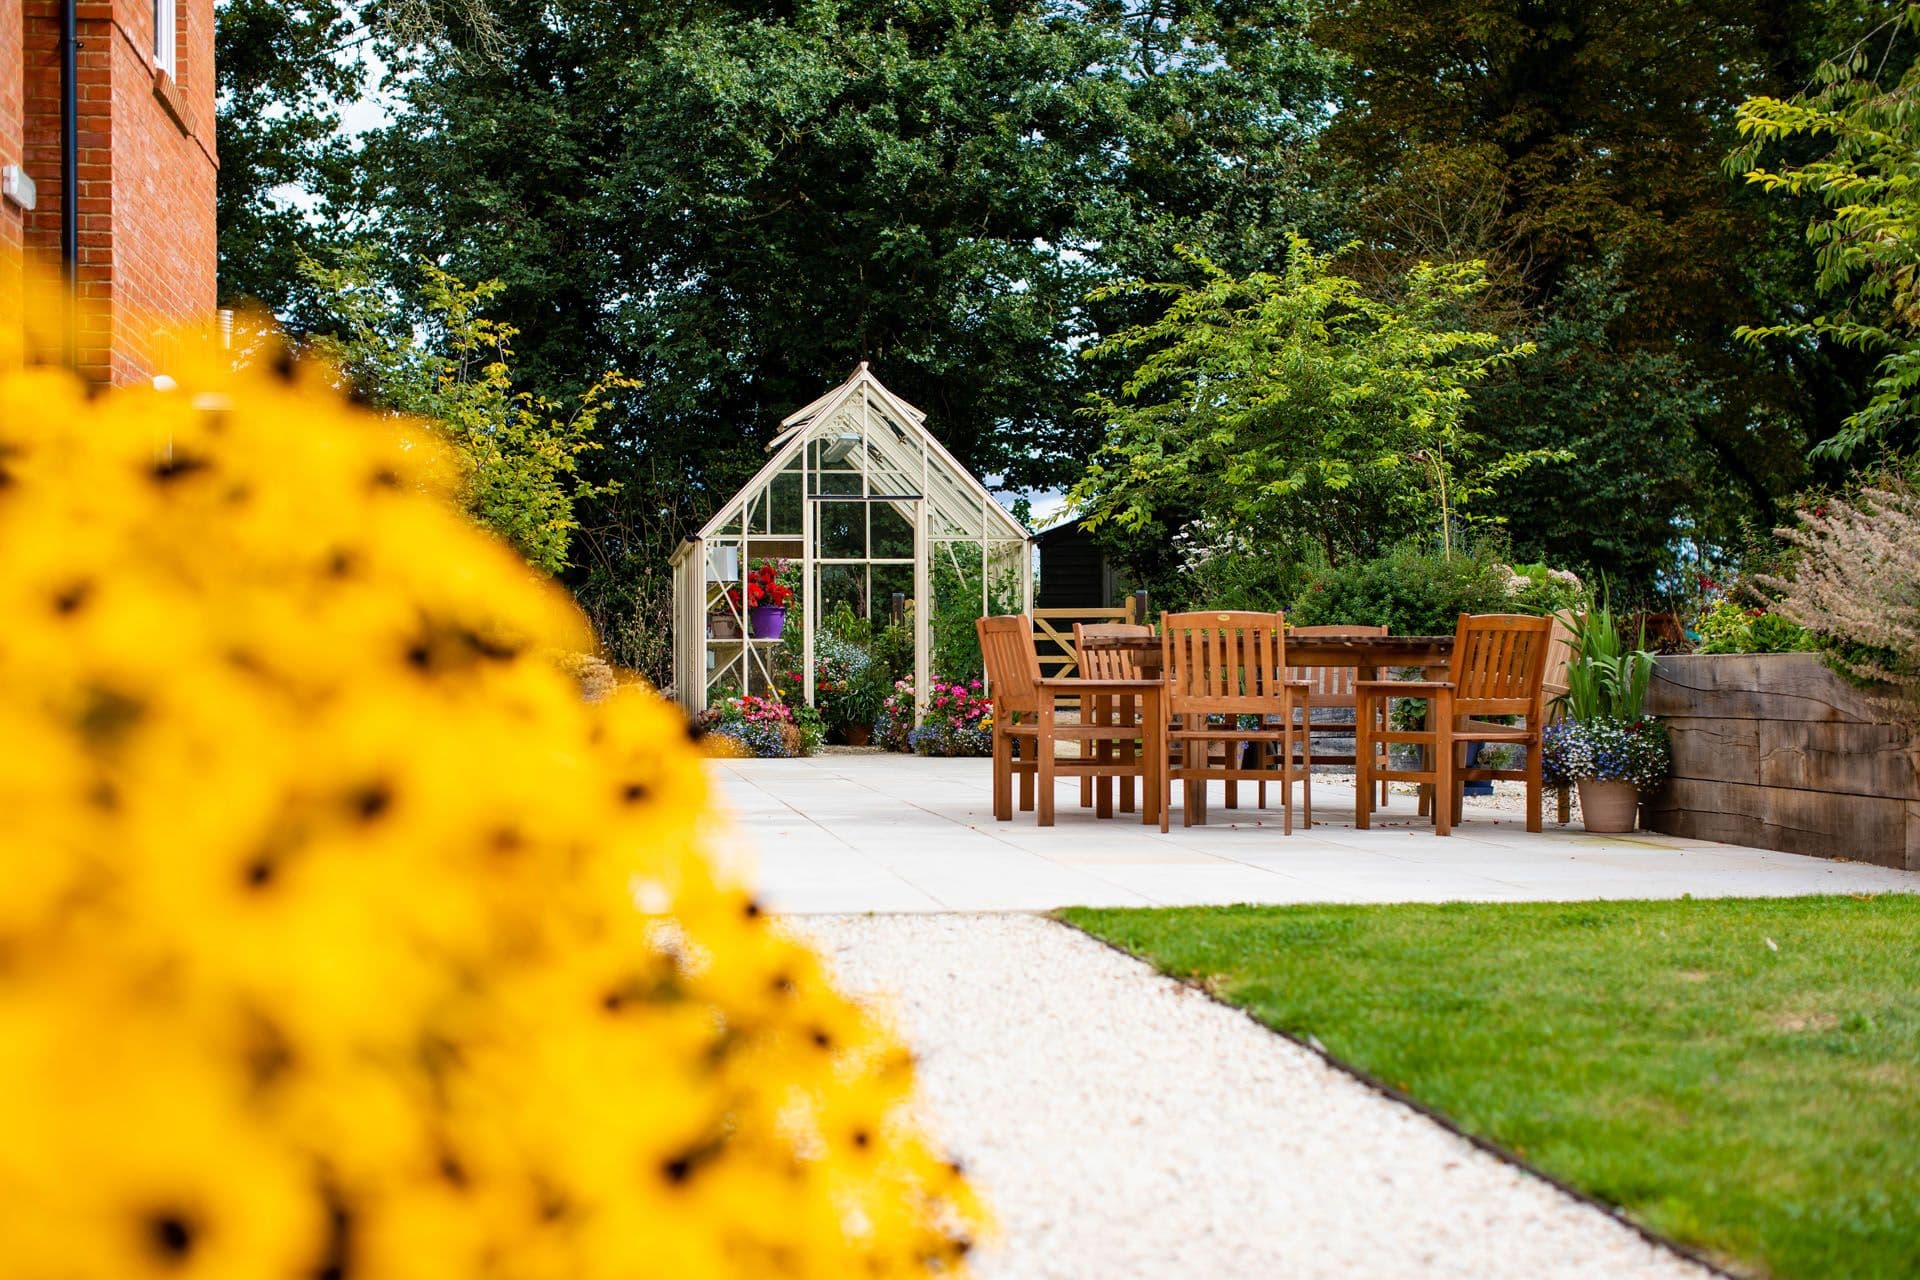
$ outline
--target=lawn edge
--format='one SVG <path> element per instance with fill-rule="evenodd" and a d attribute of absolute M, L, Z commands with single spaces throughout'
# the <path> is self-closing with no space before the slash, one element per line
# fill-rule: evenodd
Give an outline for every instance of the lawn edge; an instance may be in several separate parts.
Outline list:
<path fill-rule="evenodd" d="M 1466 1130 L 1445 1113 L 1363 1069 L 1336 1056 L 1320 1046 L 1265 1023 L 1250 1010 L 1227 1000 L 1201 984 L 1163 971 L 1153 961 L 1065 919 L 1061 912 L 1075 908 L 1060 908 L 1041 913 L 1044 917 L 1150 969 L 1153 974 L 1201 995 L 1217 1006 L 1243 1017 L 1264 1032 L 1294 1044 L 1374 1092 L 1420 1114 L 1480 1150 L 1552 1186 L 1561 1193 L 1600 1212 L 1629 1229 L 1649 1243 L 1677 1255 L 1726 1280 L 1754 1280 L 1767 1274 L 1764 1270 L 1740 1272 L 1693 1247 L 1667 1237 L 1616 1206 L 1592 1195 L 1534 1164 L 1498 1142 Z"/>

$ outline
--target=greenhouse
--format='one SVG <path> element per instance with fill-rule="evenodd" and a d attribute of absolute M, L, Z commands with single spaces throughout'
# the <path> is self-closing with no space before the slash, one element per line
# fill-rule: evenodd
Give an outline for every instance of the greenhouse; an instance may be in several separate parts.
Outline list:
<path fill-rule="evenodd" d="M 971 622 L 981 615 L 1029 610 L 1033 581 L 1029 532 L 931 435 L 923 412 L 888 391 L 862 362 L 847 381 L 784 419 L 767 464 L 674 554 L 674 695 L 690 712 L 742 693 L 815 696 L 814 644 L 823 618 L 843 608 L 879 627 L 894 625 L 911 629 L 917 697 L 924 703 L 932 678 L 978 674 L 956 668 L 978 661 Z"/>

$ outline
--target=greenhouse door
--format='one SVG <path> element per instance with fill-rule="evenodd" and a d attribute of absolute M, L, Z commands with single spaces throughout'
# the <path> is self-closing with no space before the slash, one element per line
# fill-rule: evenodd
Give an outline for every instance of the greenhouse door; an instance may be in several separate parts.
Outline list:
<path fill-rule="evenodd" d="M 910 494 L 838 495 L 821 493 L 808 502 L 811 519 L 806 629 L 805 692 L 810 703 L 814 697 L 816 636 L 833 629 L 836 615 L 868 620 L 877 630 L 897 621 L 911 623 L 917 638 L 925 624 L 919 604 L 924 598 L 920 529 L 924 518 L 924 498 Z"/>

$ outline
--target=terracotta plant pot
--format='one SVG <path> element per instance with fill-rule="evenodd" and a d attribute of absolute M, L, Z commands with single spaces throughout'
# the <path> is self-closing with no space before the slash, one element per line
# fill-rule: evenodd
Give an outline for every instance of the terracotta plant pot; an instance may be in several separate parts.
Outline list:
<path fill-rule="evenodd" d="M 870 725 L 862 724 L 853 724 L 845 727 L 844 731 L 847 745 L 853 747 L 865 747 L 870 744 L 872 730 Z"/>
<path fill-rule="evenodd" d="M 752 607 L 747 611 L 751 638 L 758 640 L 778 640 L 783 633 L 786 608 L 782 606 L 761 605 Z"/>
<path fill-rule="evenodd" d="M 1638 812 L 1638 795 L 1636 787 L 1630 782 L 1583 779 L 1577 782 L 1583 821 L 1586 831 L 1602 833 L 1623 833 L 1635 830 Z"/>
<path fill-rule="evenodd" d="M 716 639 L 739 639 L 740 633 L 739 619 L 730 612 L 721 611 L 710 614 L 710 637 Z"/>

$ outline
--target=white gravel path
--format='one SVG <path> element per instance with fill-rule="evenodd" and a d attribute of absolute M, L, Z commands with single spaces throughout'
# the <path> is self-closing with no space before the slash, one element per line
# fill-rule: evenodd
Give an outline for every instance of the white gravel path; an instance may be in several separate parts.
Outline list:
<path fill-rule="evenodd" d="M 982 1280 L 1276 1280 L 1393 1278 L 1703 1280 L 1712 1273 L 1651 1244 L 1626 1227 L 1325 1065 L 1315 1055 L 1065 926 L 1030 915 L 805 916 L 791 925 L 817 940 L 849 987 L 887 1007 L 918 1051 L 928 1122 L 970 1168 L 1000 1218 L 1001 1238 L 978 1257 Z"/>

